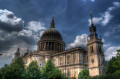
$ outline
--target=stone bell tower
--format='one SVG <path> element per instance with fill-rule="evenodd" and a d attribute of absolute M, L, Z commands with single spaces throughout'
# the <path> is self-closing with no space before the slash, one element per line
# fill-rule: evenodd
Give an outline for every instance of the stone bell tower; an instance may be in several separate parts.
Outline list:
<path fill-rule="evenodd" d="M 88 54 L 89 68 L 89 72 L 90 76 L 96 76 L 97 75 L 104 74 L 105 70 L 105 60 L 103 48 L 103 45 L 101 37 L 99 39 L 97 33 L 96 32 L 96 28 L 93 23 L 92 18 L 92 13 L 90 13 L 91 19 L 91 26 L 89 30 L 90 32 L 90 37 L 89 35 L 90 39 L 88 40 L 87 41 Z"/>

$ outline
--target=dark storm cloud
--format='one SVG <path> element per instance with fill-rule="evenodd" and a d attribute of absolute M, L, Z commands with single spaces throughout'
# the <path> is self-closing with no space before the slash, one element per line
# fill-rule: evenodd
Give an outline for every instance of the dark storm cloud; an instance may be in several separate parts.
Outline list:
<path fill-rule="evenodd" d="M 3 40 L 0 39 L 0 53 L 5 53 L 7 52 L 3 52 L 1 51 L 8 50 L 13 46 L 15 45 L 19 47 L 21 43 L 25 42 L 27 45 L 31 46 L 36 45 L 36 41 L 37 42 L 31 35 L 31 37 L 23 36 L 18 36 L 18 32 L 14 34 L 10 34 L 12 35 L 6 37 L 2 37 Z M 3 36 L 7 35 L 7 33 L 5 34 L 3 34 Z M 30 49 L 31 49 L 31 48 L 30 47 Z"/>
<path fill-rule="evenodd" d="M 35 45 L 37 41 L 31 36 L 32 37 L 23 36 L 19 36 L 19 40 L 20 39 L 24 41 L 28 44 L 31 45 Z"/>
<path fill-rule="evenodd" d="M 0 53 L 8 53 L 3 51 L 7 50 L 5 51 L 10 50 L 11 47 L 15 45 L 18 45 L 18 47 L 20 43 L 24 42 L 29 45 L 34 45 L 35 39 L 33 39 L 32 35 L 31 37 L 23 36 L 19 36 L 19 34 L 24 28 L 23 29 L 24 21 L 20 18 L 16 17 L 13 12 L 9 11 L 10 10 L 4 9 L 5 10 L 0 9 Z M 22 41 L 23 42 L 20 41 L 21 39 Z"/>
<path fill-rule="evenodd" d="M 74 35 L 70 37 L 67 38 L 69 39 L 73 39 L 74 41 L 74 38 L 71 38 L 74 36 L 75 38 L 75 35 L 85 33 L 85 32 L 89 33 L 89 27 L 88 23 L 87 25 L 89 16 L 89 12 L 92 8 L 93 12 L 93 16 L 99 16 L 99 14 L 104 12 L 108 9 L 107 8 L 113 5 L 112 3 L 114 0 L 108 0 L 110 1 L 104 0 L 96 0 L 93 2 L 89 1 L 91 0 L 86 0 L 86 2 L 82 0 L 75 0 L 77 1 L 71 0 L 53 0 L 49 1 L 39 0 L 33 1 L 35 0 L 26 0 L 28 1 L 22 0 L 16 0 L 12 1 L 1 1 L 2 4 L 1 5 L 2 8 L 6 8 L 12 11 L 19 16 L 25 20 L 25 24 L 26 23 L 31 20 L 35 20 L 42 19 L 43 22 L 46 23 L 46 27 L 49 27 L 50 21 L 51 16 L 55 16 L 56 28 L 58 28 L 61 32 L 62 34 L 66 34 L 67 37 L 70 34 Z M 100 30 L 101 32 L 103 28 L 100 28 L 99 30 L 99 25 L 95 25 L 98 27 L 98 33 Z M 72 29 L 77 32 L 70 32 L 71 30 Z M 6 3 L 12 4 L 5 6 L 4 4 L 8 4 Z M 63 32 L 62 30 L 63 28 Z M 116 0 L 117 1 L 119 0 Z"/>
<path fill-rule="evenodd" d="M 16 17 L 13 12 L 10 11 L 5 9 L 4 10 L 0 9 L 0 29 L 1 29 L 8 32 L 17 31 L 19 31 L 23 29 L 24 21 L 20 18 Z"/>
<path fill-rule="evenodd" d="M 22 23 L 14 25 L 11 25 L 6 23 L 0 22 L 0 29 L 1 29 L 8 32 L 19 31 L 21 31 L 23 28 L 23 24 Z"/>
<path fill-rule="evenodd" d="M 13 45 L 12 41 L 8 40 L 9 41 L 0 41 L 0 51 L 7 50 L 9 50 L 9 48 Z M 0 53 L 1 53 L 2 52 L 0 52 Z"/>
<path fill-rule="evenodd" d="M 89 1 L 91 0 L 86 0 L 86 2 L 82 0 L 75 0 L 77 1 L 71 0 L 63 0 L 65 1 L 59 0 L 53 0 L 49 1 L 39 0 L 34 1 L 32 0 L 24 1 L 26 0 L 15 0 L 11 2 L 7 1 L 2 1 L 3 4 L 1 4 L 2 8 L 6 8 L 12 11 L 19 16 L 25 20 L 25 24 L 26 23 L 31 20 L 39 20 L 43 21 L 46 25 L 47 29 L 49 26 L 50 22 L 50 18 L 53 16 L 55 16 L 56 28 L 60 30 L 63 36 L 63 34 L 65 34 L 64 37 L 69 36 L 69 34 L 73 35 L 67 38 L 73 40 L 74 40 L 73 36 L 74 37 L 79 34 L 88 33 L 89 30 L 88 19 L 89 17 L 90 19 L 89 12 L 92 8 L 93 12 L 93 16 L 100 16 L 100 14 L 105 12 L 107 9 L 107 8 L 112 6 L 114 1 L 114 0 L 108 0 L 110 1 L 104 0 L 96 0 L 93 2 Z M 98 33 L 103 31 L 103 34 L 107 29 L 103 30 L 101 29 L 105 29 L 99 25 L 96 25 L 98 29 L 97 28 Z M 3 5 L 9 2 L 12 5 Z M 67 39 L 64 40 L 67 41 Z M 72 32 L 75 31 L 77 32 Z M 117 1 L 119 0 L 116 0 Z"/>

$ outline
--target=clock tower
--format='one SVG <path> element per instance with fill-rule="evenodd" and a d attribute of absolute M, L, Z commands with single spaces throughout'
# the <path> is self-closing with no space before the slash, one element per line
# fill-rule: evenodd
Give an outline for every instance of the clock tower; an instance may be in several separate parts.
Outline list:
<path fill-rule="evenodd" d="M 87 41 L 88 54 L 89 66 L 88 64 L 89 68 L 89 72 L 90 76 L 96 76 L 102 74 L 104 74 L 105 70 L 105 60 L 103 48 L 103 45 L 101 37 L 99 39 L 97 33 L 96 32 L 96 28 L 93 23 L 92 18 L 92 13 L 90 13 L 91 19 L 91 26 L 89 30 L 90 31 L 90 35 L 88 40 Z"/>

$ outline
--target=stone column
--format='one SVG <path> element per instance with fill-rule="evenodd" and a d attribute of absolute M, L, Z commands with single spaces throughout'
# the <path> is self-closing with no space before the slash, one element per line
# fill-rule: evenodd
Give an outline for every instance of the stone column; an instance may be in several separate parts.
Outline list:
<path fill-rule="evenodd" d="M 54 42 L 54 50 L 56 50 L 55 47 L 56 44 Z"/>

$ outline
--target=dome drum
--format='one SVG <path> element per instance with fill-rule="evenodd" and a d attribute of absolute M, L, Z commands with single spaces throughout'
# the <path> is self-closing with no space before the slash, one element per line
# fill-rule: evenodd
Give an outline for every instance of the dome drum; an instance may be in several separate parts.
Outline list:
<path fill-rule="evenodd" d="M 51 41 L 45 41 L 43 42 L 44 41 L 38 43 L 38 51 L 46 51 L 51 50 L 52 51 L 56 51 L 60 52 L 65 50 L 65 44 L 63 43 Z"/>

